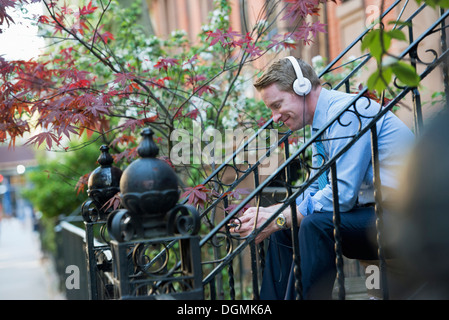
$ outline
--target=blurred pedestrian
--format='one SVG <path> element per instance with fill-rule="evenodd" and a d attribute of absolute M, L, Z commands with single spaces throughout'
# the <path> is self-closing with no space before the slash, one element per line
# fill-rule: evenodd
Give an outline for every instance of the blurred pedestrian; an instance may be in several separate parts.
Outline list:
<path fill-rule="evenodd" d="M 411 154 L 403 175 L 400 199 L 399 213 L 392 229 L 392 234 L 396 236 L 393 243 L 401 266 L 405 275 L 406 282 L 402 284 L 402 297 L 409 299 L 449 299 L 449 167 L 449 112 L 447 107 L 427 126 Z"/>

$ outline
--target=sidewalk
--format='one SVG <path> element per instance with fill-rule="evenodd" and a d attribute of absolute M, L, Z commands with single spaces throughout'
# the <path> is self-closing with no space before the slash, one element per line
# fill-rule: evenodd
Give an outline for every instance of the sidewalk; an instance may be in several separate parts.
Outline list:
<path fill-rule="evenodd" d="M 61 300 L 65 297 L 57 290 L 57 277 L 52 264 L 41 252 L 38 234 L 32 231 L 32 223 L 28 220 L 23 221 L 13 218 L 3 219 L 0 223 L 0 300 Z"/>

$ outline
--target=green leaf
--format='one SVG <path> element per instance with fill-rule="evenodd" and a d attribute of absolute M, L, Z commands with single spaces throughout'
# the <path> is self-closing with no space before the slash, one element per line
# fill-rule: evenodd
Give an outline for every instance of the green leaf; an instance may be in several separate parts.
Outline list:
<path fill-rule="evenodd" d="M 396 63 L 391 65 L 391 68 L 393 72 L 400 81 L 406 85 L 411 87 L 415 87 L 419 85 L 420 79 L 420 78 L 416 71 L 414 67 L 406 63 L 401 61 L 397 61 Z"/>
<path fill-rule="evenodd" d="M 424 2 L 429 6 L 433 8 L 435 8 L 436 4 L 437 5 L 436 1 L 437 2 L 436 0 L 425 0 Z M 421 2 L 420 0 L 419 4 Z"/>
<path fill-rule="evenodd" d="M 440 97 L 443 97 L 444 99 L 445 93 L 441 91 L 439 92 L 434 92 L 431 96 L 432 99 Z"/>
<path fill-rule="evenodd" d="M 408 27 L 412 26 L 412 23 L 410 21 L 406 21 L 394 20 L 392 21 L 390 21 L 386 24 L 391 25 L 404 26 L 408 26 Z"/>
<path fill-rule="evenodd" d="M 437 7 L 435 6 L 440 6 L 441 8 L 445 8 L 449 7 L 449 1 L 447 0 L 424 0 L 425 3 L 429 6 L 433 8 Z M 420 0 L 417 0 L 417 1 L 419 5 L 422 1 Z"/>
<path fill-rule="evenodd" d="M 439 6 L 442 8 L 449 8 L 449 0 L 442 0 L 439 2 Z"/>
<path fill-rule="evenodd" d="M 364 37 L 361 43 L 361 50 L 363 51 L 369 48 L 369 47 L 371 43 L 374 39 L 376 33 L 372 31 L 369 31 Z"/>
<path fill-rule="evenodd" d="M 387 86 L 390 82 L 392 77 L 392 72 L 391 68 L 383 68 L 380 73 L 379 69 L 377 69 L 369 78 L 367 82 L 367 85 L 370 90 L 375 90 L 378 92 L 382 92 Z"/>
<path fill-rule="evenodd" d="M 390 36 L 392 38 L 403 41 L 405 41 L 407 40 L 405 34 L 402 30 L 396 29 L 388 31 L 387 30 L 388 36 Z"/>
<path fill-rule="evenodd" d="M 389 49 L 391 42 L 391 37 L 388 32 L 378 29 L 374 29 L 376 30 L 372 30 L 367 34 L 362 42 L 362 50 L 369 49 L 370 54 L 379 62 L 380 62 L 383 55 Z M 381 43 L 381 33 L 383 36 L 383 40 Z"/>

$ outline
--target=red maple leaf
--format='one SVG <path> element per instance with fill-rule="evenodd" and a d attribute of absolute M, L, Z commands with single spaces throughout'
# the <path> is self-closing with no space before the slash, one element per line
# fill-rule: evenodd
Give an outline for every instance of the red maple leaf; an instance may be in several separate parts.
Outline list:
<path fill-rule="evenodd" d="M 61 6 L 61 12 L 65 15 L 69 15 L 74 13 L 72 12 L 74 12 L 72 8 L 65 6 L 67 5 L 62 5 L 64 6 Z"/>
<path fill-rule="evenodd" d="M 187 187 L 185 192 L 182 194 L 181 198 L 188 197 L 188 203 L 191 204 L 196 207 L 197 205 L 201 207 L 202 208 L 204 208 L 204 206 L 207 201 L 208 196 L 211 192 L 211 190 L 207 189 L 204 185 L 200 184 L 194 187 Z"/>
<path fill-rule="evenodd" d="M 170 58 L 161 58 L 154 66 L 154 68 L 159 69 L 163 68 L 166 72 L 169 66 L 177 65 L 178 63 L 178 59 Z"/>
<path fill-rule="evenodd" d="M 149 84 L 154 88 L 155 87 L 160 88 L 164 88 L 165 86 L 165 81 L 169 81 L 173 79 L 170 77 L 165 77 L 157 79 L 157 78 L 154 77 L 149 80 Z"/>
<path fill-rule="evenodd" d="M 39 15 L 38 22 L 39 23 L 48 24 L 50 23 L 50 19 L 46 16 L 45 15 L 41 15 L 40 17 Z"/>
<path fill-rule="evenodd" d="M 205 93 L 214 93 L 214 89 L 211 86 L 203 85 L 197 88 L 194 88 L 194 93 L 198 94 L 198 96 L 202 96 Z"/>
<path fill-rule="evenodd" d="M 6 8 L 9 7 L 14 8 L 15 6 L 15 1 L 5 0 L 0 0 L 0 25 L 2 25 L 5 20 L 8 25 L 9 28 L 9 22 L 15 23 L 13 19 L 6 13 Z"/>
<path fill-rule="evenodd" d="M 142 119 L 142 121 L 144 124 L 151 123 L 157 120 L 158 119 L 158 115 L 154 115 L 154 116 L 147 117 Z"/>
<path fill-rule="evenodd" d="M 293 39 L 291 38 L 292 34 L 290 33 L 286 33 L 283 35 L 276 35 L 272 38 L 271 43 L 272 44 L 268 45 L 268 49 L 274 48 L 276 50 L 281 48 L 284 49 L 296 49 L 296 43 L 292 42 Z"/>
<path fill-rule="evenodd" d="M 381 104 L 381 98 L 377 92 L 376 91 L 376 90 L 368 90 L 362 95 L 370 99 L 375 101 L 380 104 Z M 351 93 L 358 94 L 363 89 L 363 85 L 361 84 L 360 83 L 358 87 L 359 91 L 354 91 Z M 389 102 L 393 99 L 389 99 L 385 97 L 384 97 L 383 106 L 385 106 L 389 104 Z"/>
<path fill-rule="evenodd" d="M 79 19 L 77 23 L 75 23 L 71 29 L 74 33 L 78 32 L 82 35 L 84 35 L 84 30 L 89 30 L 89 28 L 84 19 Z"/>
<path fill-rule="evenodd" d="M 95 117 L 98 117 L 103 114 L 109 114 L 109 108 L 103 104 L 99 103 L 95 103 L 90 106 L 86 108 L 86 112 L 87 112 L 91 114 Z"/>
<path fill-rule="evenodd" d="M 261 49 L 254 44 L 250 44 L 252 43 L 248 44 L 245 50 L 248 53 L 252 56 L 254 57 L 258 57 L 262 55 L 262 53 Z"/>
<path fill-rule="evenodd" d="M 217 196 L 221 199 L 222 199 L 227 196 L 228 197 L 231 199 L 239 200 L 241 199 L 241 195 L 250 193 L 250 190 L 246 188 L 238 188 L 238 189 L 227 191 L 222 194 L 217 194 Z"/>
<path fill-rule="evenodd" d="M 229 213 L 233 211 L 239 204 L 232 204 L 228 206 L 224 209 L 226 213 Z M 248 204 L 244 205 L 244 206 L 239 213 L 244 213 L 247 209 L 251 207 L 249 204 Z"/>
<path fill-rule="evenodd" d="M 257 122 L 258 127 L 262 127 L 266 122 L 267 120 L 265 119 L 261 116 Z"/>
<path fill-rule="evenodd" d="M 80 192 L 84 192 L 85 187 L 88 183 L 88 178 L 89 180 L 90 173 L 87 173 L 80 177 L 75 187 L 76 192 L 77 190 L 77 194 L 78 196 Z"/>
<path fill-rule="evenodd" d="M 114 83 L 120 83 L 120 85 L 125 86 L 127 80 L 134 80 L 136 77 L 133 73 L 129 72 L 125 72 L 121 73 L 116 73 L 113 75 L 117 78 L 114 81 Z"/>
<path fill-rule="evenodd" d="M 109 40 L 115 40 L 115 39 L 112 33 L 111 33 L 107 31 L 103 32 L 105 33 L 100 34 L 100 36 L 105 43 L 108 43 Z"/>
<path fill-rule="evenodd" d="M 55 141 L 58 145 L 60 140 L 54 133 L 50 132 L 42 132 L 30 138 L 25 144 L 25 145 L 30 144 L 38 144 L 38 146 L 45 142 L 49 150 L 50 149 L 51 149 L 53 141 L 54 143 Z"/>
<path fill-rule="evenodd" d="M 113 196 L 103 205 L 101 209 L 107 210 L 110 208 L 112 208 L 114 210 L 118 209 L 120 205 L 121 201 L 120 192 L 118 192 Z"/>
<path fill-rule="evenodd" d="M 116 146 L 119 144 L 124 144 L 128 145 L 136 142 L 136 137 L 128 135 L 117 136 L 111 143 L 111 146 Z"/>
<path fill-rule="evenodd" d="M 187 84 L 191 84 L 189 85 L 195 86 L 195 84 L 201 81 L 203 81 L 207 79 L 204 75 L 195 75 L 191 77 L 188 77 L 186 83 Z"/>
<path fill-rule="evenodd" d="M 93 7 L 92 5 L 92 1 L 90 1 L 87 7 L 85 6 L 79 9 L 79 15 L 85 15 L 89 14 L 94 13 L 97 8 L 98 10 L 98 7 Z"/>
<path fill-rule="evenodd" d="M 233 39 L 237 37 L 242 37 L 242 36 L 239 32 L 233 31 L 231 27 L 229 27 L 227 31 L 223 31 L 223 29 L 218 29 L 214 32 L 210 31 L 206 32 L 207 36 L 206 41 L 208 41 L 210 37 L 212 40 L 210 44 L 212 46 L 219 42 L 221 42 L 222 46 L 229 46 L 227 45 L 233 46 L 237 45 L 236 40 Z"/>
<path fill-rule="evenodd" d="M 198 109 L 195 109 L 185 114 L 185 117 L 188 117 L 192 119 L 196 119 L 197 118 L 199 113 Z"/>
<path fill-rule="evenodd" d="M 81 88 L 86 88 L 90 87 L 90 80 L 84 79 L 80 79 L 82 80 L 76 81 L 76 82 L 69 85 L 68 88 L 68 89 Z"/>
<path fill-rule="evenodd" d="M 284 1 L 290 4 L 287 9 L 285 16 L 283 16 L 282 20 L 295 21 L 299 17 L 305 17 L 308 15 L 316 15 L 319 9 L 317 8 L 321 1 L 315 0 L 286 0 Z"/>
<path fill-rule="evenodd" d="M 184 63 L 184 65 L 190 64 L 191 66 L 195 60 L 198 60 L 198 54 L 195 54 L 194 56 Z"/>
<path fill-rule="evenodd" d="M 101 25 L 96 31 L 94 34 L 94 39 L 93 37 L 94 42 L 100 41 L 100 40 L 104 42 L 104 43 L 108 43 L 109 40 L 115 40 L 113 34 L 108 31 L 105 31 L 103 32 L 104 25 Z"/>
<path fill-rule="evenodd" d="M 126 149 L 126 150 L 120 153 L 117 153 L 113 155 L 114 161 L 117 162 L 121 161 L 122 159 L 126 159 L 127 161 L 131 161 L 136 158 L 137 158 L 138 155 L 137 150 L 137 146 L 135 147 Z"/>
<path fill-rule="evenodd" d="M 140 119 L 128 119 L 120 126 L 124 129 L 122 130 L 130 129 L 131 131 L 135 131 L 135 128 L 141 126 L 142 124 L 142 120 Z"/>
<path fill-rule="evenodd" d="M 220 31 L 218 28 L 217 32 L 208 31 L 206 32 L 207 36 L 206 41 L 207 41 L 212 37 L 213 39 L 210 44 L 212 46 L 219 42 L 222 35 L 221 29 Z"/>

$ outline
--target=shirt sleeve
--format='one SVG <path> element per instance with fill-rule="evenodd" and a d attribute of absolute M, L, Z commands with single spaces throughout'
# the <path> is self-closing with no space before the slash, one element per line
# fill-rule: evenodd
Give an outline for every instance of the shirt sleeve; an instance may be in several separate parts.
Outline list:
<path fill-rule="evenodd" d="M 322 206 L 310 193 L 305 196 L 304 200 L 297 201 L 298 211 L 304 216 L 306 216 L 315 212 L 316 211 L 321 211 L 322 207 Z"/>

